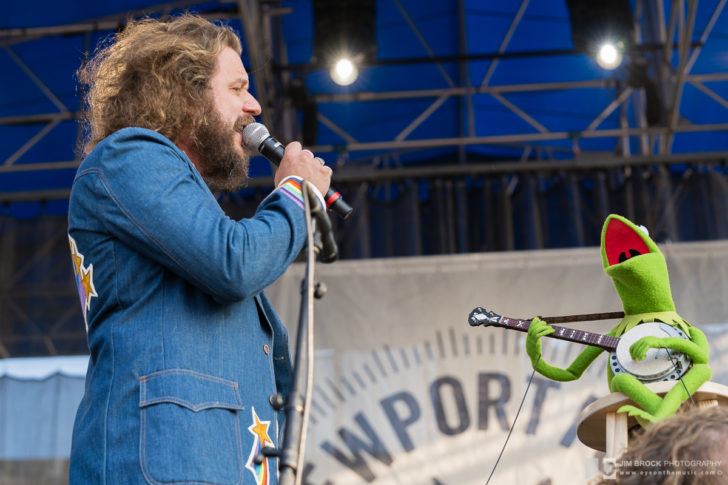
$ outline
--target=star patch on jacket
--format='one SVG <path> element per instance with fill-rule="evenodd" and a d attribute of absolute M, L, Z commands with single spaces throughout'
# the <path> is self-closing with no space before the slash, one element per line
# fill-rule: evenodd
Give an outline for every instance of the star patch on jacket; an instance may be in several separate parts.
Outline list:
<path fill-rule="evenodd" d="M 255 464 L 255 459 L 260 454 L 262 449 L 267 446 L 273 446 L 273 442 L 268 434 L 268 429 L 270 425 L 270 421 L 261 421 L 255 411 L 254 407 L 252 407 L 252 424 L 248 428 L 249 432 L 254 435 L 254 442 L 248 459 L 245 467 L 252 472 L 255 477 L 256 485 L 268 485 L 270 478 L 270 472 L 267 458 L 263 459 L 261 464 Z"/>
<path fill-rule="evenodd" d="M 76 283 L 82 309 L 86 331 L 88 332 L 87 314 L 91 306 L 91 299 L 98 296 L 93 283 L 93 264 L 89 263 L 88 266 L 84 266 L 84 255 L 79 252 L 75 240 L 69 235 L 69 240 L 71 255 L 73 263 Z"/>

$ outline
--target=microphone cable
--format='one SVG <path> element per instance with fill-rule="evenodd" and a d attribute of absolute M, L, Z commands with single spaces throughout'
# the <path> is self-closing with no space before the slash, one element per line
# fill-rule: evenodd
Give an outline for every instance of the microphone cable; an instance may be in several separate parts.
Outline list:
<path fill-rule="evenodd" d="M 521 411 L 531 384 L 536 372 L 536 367 L 540 361 L 541 357 L 540 355 L 534 367 L 530 377 L 523 397 L 521 401 L 518 409 L 508 433 L 505 441 L 497 459 L 485 484 L 488 485 L 497 467 L 506 447 L 516 423 Z"/>
<path fill-rule="evenodd" d="M 693 399 L 693 397 L 687 387 L 683 380 L 683 376 L 681 375 L 680 374 L 679 379 L 691 402 L 693 406 L 697 406 L 697 405 Z M 668 357 L 671 361 L 673 365 L 677 368 L 677 363 L 673 357 L 671 353 L 666 347 L 662 346 L 661 345 L 661 349 L 665 350 L 666 353 Z"/>

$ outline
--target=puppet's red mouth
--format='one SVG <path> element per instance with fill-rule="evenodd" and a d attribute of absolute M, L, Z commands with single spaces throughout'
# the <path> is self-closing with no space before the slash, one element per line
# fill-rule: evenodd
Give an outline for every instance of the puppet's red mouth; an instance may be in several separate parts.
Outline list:
<path fill-rule="evenodd" d="M 620 220 L 615 218 L 610 220 L 605 233 L 604 248 L 609 266 L 615 265 L 637 256 L 650 253 L 650 251 L 642 237 L 630 226 Z"/>

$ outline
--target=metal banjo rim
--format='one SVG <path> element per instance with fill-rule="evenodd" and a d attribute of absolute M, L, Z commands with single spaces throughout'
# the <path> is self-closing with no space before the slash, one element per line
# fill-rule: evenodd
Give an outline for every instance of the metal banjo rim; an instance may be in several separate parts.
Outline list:
<path fill-rule="evenodd" d="M 637 325 L 621 336 L 616 351 L 609 354 L 609 365 L 615 375 L 622 373 L 628 373 L 645 383 L 661 381 L 676 380 L 683 376 L 691 364 L 689 357 L 684 354 L 667 349 L 649 349 L 645 359 L 640 361 L 633 361 L 629 352 L 629 347 L 636 341 L 645 336 L 668 337 L 677 337 L 687 339 L 689 338 L 680 328 L 660 322 L 646 322 Z"/>

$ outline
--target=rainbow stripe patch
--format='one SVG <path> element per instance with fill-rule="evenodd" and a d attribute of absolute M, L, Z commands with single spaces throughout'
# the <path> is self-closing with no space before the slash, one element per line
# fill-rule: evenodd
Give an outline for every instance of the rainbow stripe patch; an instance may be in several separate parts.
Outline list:
<path fill-rule="evenodd" d="M 304 202 L 301 185 L 301 182 L 299 178 L 291 176 L 287 178 L 278 186 L 276 190 L 278 190 L 295 202 L 302 208 L 304 208 Z"/>

